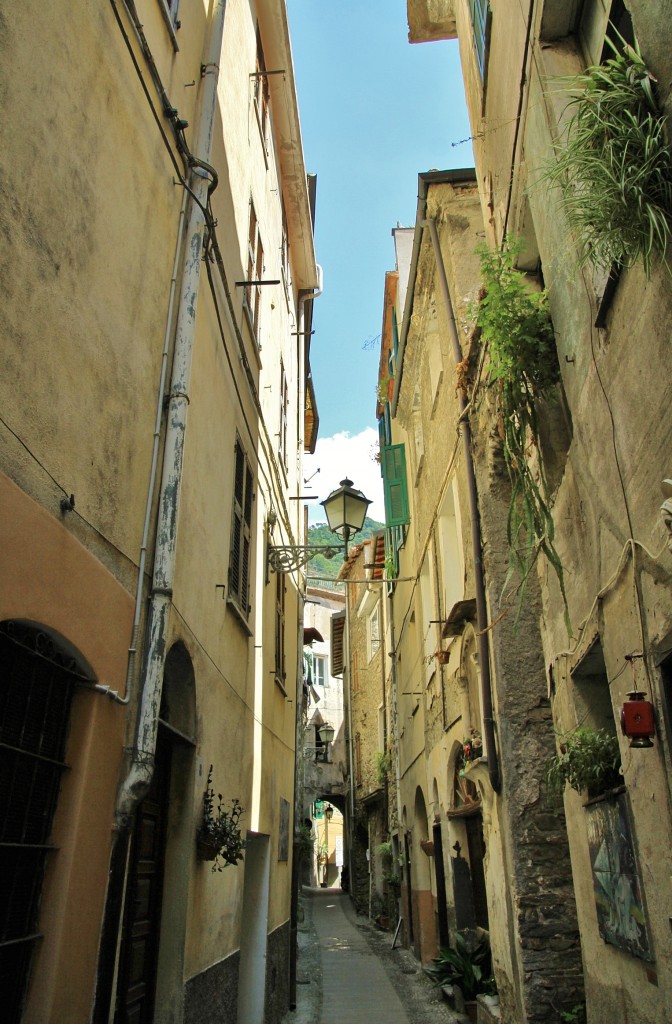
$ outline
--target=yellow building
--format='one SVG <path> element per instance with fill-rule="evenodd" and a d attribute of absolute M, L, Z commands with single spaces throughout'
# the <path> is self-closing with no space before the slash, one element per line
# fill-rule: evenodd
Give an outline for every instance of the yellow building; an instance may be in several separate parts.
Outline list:
<path fill-rule="evenodd" d="M 315 183 L 305 173 L 285 5 L 278 0 L 246 5 L 169 0 L 111 0 L 78 7 L 9 2 L 2 14 L 0 82 L 6 116 L 0 129 L 3 375 L 0 384 L 0 639 L 3 669 L 1 721 L 3 883 L 0 954 L 3 1019 L 14 1022 L 156 1021 L 277 1020 L 288 1006 L 296 693 L 301 674 L 300 578 L 267 571 L 267 545 L 301 542 L 302 522 L 297 503 L 302 451 L 314 448 L 318 413 L 307 380 L 311 301 L 322 287 L 311 238 Z M 196 855 L 210 766 L 215 805 L 240 800 L 244 859 L 217 871 Z"/>

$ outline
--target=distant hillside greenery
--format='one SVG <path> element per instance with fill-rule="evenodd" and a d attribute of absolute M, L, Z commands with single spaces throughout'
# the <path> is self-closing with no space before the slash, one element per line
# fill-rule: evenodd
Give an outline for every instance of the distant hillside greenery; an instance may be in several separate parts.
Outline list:
<path fill-rule="evenodd" d="M 343 562 L 342 546 L 340 552 L 331 559 L 325 558 L 323 554 L 318 554 L 308 564 L 306 571 L 307 575 L 333 579 L 337 577 Z M 307 544 L 339 544 L 337 536 L 330 531 L 326 522 L 309 527 Z M 384 524 L 366 517 L 362 530 L 356 534 L 351 543 L 356 545 L 367 539 L 380 530 L 384 529 Z"/>

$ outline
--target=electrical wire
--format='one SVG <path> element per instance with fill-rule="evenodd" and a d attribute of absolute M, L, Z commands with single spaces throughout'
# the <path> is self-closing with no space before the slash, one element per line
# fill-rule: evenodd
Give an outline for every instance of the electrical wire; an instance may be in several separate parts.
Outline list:
<path fill-rule="evenodd" d="M 75 516 L 88 527 L 108 546 L 124 558 L 134 568 L 138 569 L 138 562 L 112 541 L 84 516 L 76 505 L 65 514 Z M 14 438 L 18 441 L 33 460 L 66 498 L 70 495 L 27 444 L 1 415 L 0 422 Z"/>
<path fill-rule="evenodd" d="M 172 606 L 180 619 L 199 648 L 218 675 L 236 697 L 240 703 L 249 714 L 253 721 L 262 726 L 263 729 L 290 752 L 294 753 L 294 747 L 289 745 L 278 733 L 270 729 L 267 722 L 260 719 L 255 713 L 253 709 L 224 673 L 214 660 L 206 648 L 195 633 L 187 620 L 174 601 Z"/>

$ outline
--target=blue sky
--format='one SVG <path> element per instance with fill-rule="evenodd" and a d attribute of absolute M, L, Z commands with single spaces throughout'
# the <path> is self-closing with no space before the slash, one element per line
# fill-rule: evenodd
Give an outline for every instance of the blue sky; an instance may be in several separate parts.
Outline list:
<path fill-rule="evenodd" d="M 414 225 L 419 171 L 472 166 L 471 143 L 456 144 L 470 136 L 456 40 L 410 45 L 404 0 L 287 0 L 307 172 L 317 174 L 316 255 L 324 271 L 324 294 L 315 301 L 311 361 L 320 421 L 318 448 L 314 457 L 306 457 L 305 478 L 319 471 L 305 491 L 325 497 L 346 473 L 375 502 L 370 511 L 374 518 L 384 519 L 379 469 L 370 456 L 376 439 L 375 400 L 385 272 L 394 268 L 393 227 Z M 323 509 L 314 501 L 309 504 L 311 522 L 324 521 Z"/>

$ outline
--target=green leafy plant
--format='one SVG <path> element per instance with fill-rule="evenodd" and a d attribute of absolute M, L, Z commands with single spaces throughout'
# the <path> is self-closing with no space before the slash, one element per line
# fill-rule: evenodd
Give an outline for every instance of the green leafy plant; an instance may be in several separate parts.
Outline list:
<path fill-rule="evenodd" d="M 440 985 L 458 985 L 465 1000 L 474 1000 L 479 993 L 494 994 L 496 989 L 492 972 L 492 964 L 490 947 L 487 939 L 482 939 L 472 946 L 461 932 L 456 932 L 453 939 L 455 948 L 442 948 L 437 957 L 433 959 L 433 966 L 425 967 L 425 972 Z"/>
<path fill-rule="evenodd" d="M 385 784 L 392 771 L 392 759 L 390 754 L 380 751 L 376 751 L 374 755 L 375 761 L 376 778 L 379 785 Z"/>
<path fill-rule="evenodd" d="M 320 864 L 324 863 L 328 860 L 329 852 L 328 845 L 324 842 L 320 842 L 317 847 L 317 860 Z"/>
<path fill-rule="evenodd" d="M 521 248 L 520 241 L 507 239 L 500 250 L 492 250 L 484 245 L 478 247 L 484 292 L 476 310 L 476 322 L 488 347 L 491 362 L 488 381 L 495 394 L 499 428 L 505 461 L 512 488 L 507 521 L 509 567 L 505 587 L 517 572 L 519 576 L 519 616 L 529 575 L 539 555 L 543 553 L 556 573 L 565 605 L 565 620 L 570 634 L 562 564 L 554 543 L 555 528 L 550 508 L 550 490 L 539 449 L 538 403 L 549 396 L 560 377 L 554 335 L 545 292 L 534 291 L 523 274 L 514 267 Z M 531 457 L 535 452 L 540 456 L 533 462 Z"/>
<path fill-rule="evenodd" d="M 383 860 L 391 861 L 393 857 L 393 846 L 391 841 L 384 841 L 379 844 L 377 848 L 377 852 Z"/>
<path fill-rule="evenodd" d="M 666 262 L 672 236 L 672 152 L 665 142 L 665 118 L 658 109 L 655 93 L 655 81 L 643 61 L 638 48 L 627 45 L 620 36 L 615 44 L 607 37 L 606 41 L 615 55 L 599 66 L 589 67 L 585 73 L 571 80 L 572 95 L 569 101 L 572 112 L 563 139 L 556 149 L 556 159 L 544 177 L 560 187 L 567 216 L 580 241 L 582 262 L 589 261 L 598 268 L 630 267 L 641 257 L 648 278 L 656 253 Z"/>
<path fill-rule="evenodd" d="M 401 889 L 401 879 L 399 875 L 392 871 L 383 871 L 383 880 L 394 895 L 398 895 Z"/>
<path fill-rule="evenodd" d="M 197 831 L 197 851 L 201 859 L 214 861 L 212 871 L 222 871 L 227 865 L 234 865 L 243 860 L 243 852 L 245 844 L 239 822 L 244 811 L 237 798 L 233 798 L 231 809 L 227 810 L 223 804 L 222 794 L 217 794 L 217 802 L 215 806 L 215 793 L 212 784 L 213 765 L 209 769 L 203 800 L 203 815 L 201 824 Z"/>
<path fill-rule="evenodd" d="M 306 825 L 301 825 L 298 830 L 296 839 L 297 843 L 298 854 L 302 860 L 311 858 L 314 850 L 315 837 L 312 832 L 310 827 Z"/>
<path fill-rule="evenodd" d="M 559 752 L 550 759 L 547 770 L 547 779 L 550 796 L 561 796 L 567 784 L 578 793 L 588 791 L 589 796 L 596 796 L 622 784 L 620 750 L 617 736 L 604 729 L 595 729 L 588 727 L 580 727 L 563 741 Z"/>
<path fill-rule="evenodd" d="M 576 1005 L 569 1011 L 560 1011 L 560 1019 L 563 1024 L 585 1024 L 586 1018 L 586 1011 L 585 1004 L 581 1003 Z"/>

